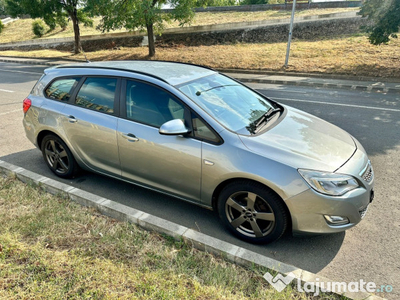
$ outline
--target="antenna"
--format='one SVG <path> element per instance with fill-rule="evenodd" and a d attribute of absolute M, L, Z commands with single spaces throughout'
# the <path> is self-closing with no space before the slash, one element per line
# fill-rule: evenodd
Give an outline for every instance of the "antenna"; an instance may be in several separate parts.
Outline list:
<path fill-rule="evenodd" d="M 90 62 L 87 58 L 85 51 L 84 52 L 83 47 L 81 47 L 82 51 L 82 53 L 84 56 L 87 63 L 91 63 Z"/>
<path fill-rule="evenodd" d="M 90 61 L 88 60 L 86 55 L 84 51 L 83 54 L 87 63 L 90 63 Z"/>

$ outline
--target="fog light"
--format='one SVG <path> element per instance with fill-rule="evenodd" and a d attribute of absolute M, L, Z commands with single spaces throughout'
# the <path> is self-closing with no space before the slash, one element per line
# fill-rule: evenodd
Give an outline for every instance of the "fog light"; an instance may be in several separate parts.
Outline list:
<path fill-rule="evenodd" d="M 344 225 L 349 223 L 349 219 L 346 217 L 338 216 L 334 216 L 324 215 L 324 217 L 329 225 L 337 226 L 340 225 Z"/>

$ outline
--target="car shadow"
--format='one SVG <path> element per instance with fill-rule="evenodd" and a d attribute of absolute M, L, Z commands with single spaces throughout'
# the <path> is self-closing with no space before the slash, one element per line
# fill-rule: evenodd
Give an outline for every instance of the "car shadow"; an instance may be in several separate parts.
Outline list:
<path fill-rule="evenodd" d="M 233 236 L 222 227 L 216 214 L 212 211 L 181 200 L 128 183 L 119 180 L 88 172 L 83 172 L 74 179 L 62 179 L 55 176 L 47 167 L 44 162 L 40 150 L 32 149 L 0 157 L 0 159 L 39 174 L 109 199 L 181 225 L 266 256 L 314 273 L 318 272 L 328 265 L 338 253 L 345 238 L 345 233 L 315 236 L 297 237 L 287 234 L 278 241 L 268 245 L 253 245 L 240 240 Z"/>

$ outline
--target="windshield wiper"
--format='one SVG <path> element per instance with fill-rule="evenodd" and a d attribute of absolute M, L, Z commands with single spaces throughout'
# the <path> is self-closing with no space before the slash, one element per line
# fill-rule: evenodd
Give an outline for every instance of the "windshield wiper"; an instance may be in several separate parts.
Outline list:
<path fill-rule="evenodd" d="M 237 84 L 230 84 L 228 85 L 221 85 L 210 88 L 205 90 L 199 91 L 196 92 L 196 95 L 199 96 L 203 93 L 218 88 L 230 86 L 240 86 Z"/>
<path fill-rule="evenodd" d="M 256 133 L 257 130 L 261 124 L 265 123 L 265 124 L 269 122 L 275 114 L 282 111 L 282 108 L 278 107 L 274 108 L 271 108 L 259 118 L 251 123 L 247 128 L 252 134 Z"/>

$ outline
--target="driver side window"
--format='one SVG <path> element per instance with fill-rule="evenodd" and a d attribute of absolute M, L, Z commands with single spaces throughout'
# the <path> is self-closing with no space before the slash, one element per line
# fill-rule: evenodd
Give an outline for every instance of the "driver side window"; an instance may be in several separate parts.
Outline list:
<path fill-rule="evenodd" d="M 185 109 L 182 103 L 173 96 L 167 92 L 152 85 L 137 81 L 127 80 L 126 97 L 126 114 L 128 119 L 141 123 L 159 128 L 163 124 L 168 121 L 175 119 L 184 119 L 184 113 Z"/>

